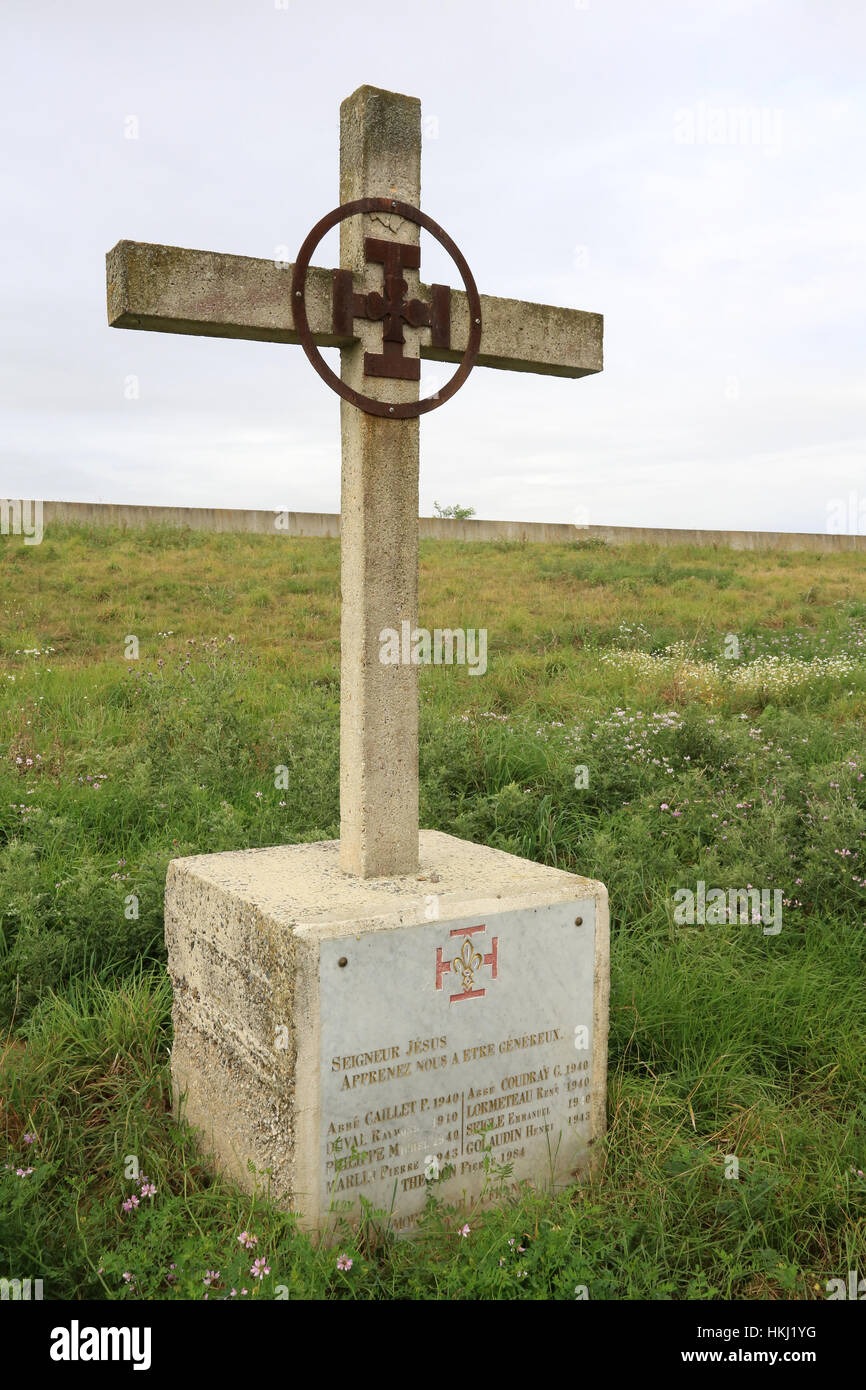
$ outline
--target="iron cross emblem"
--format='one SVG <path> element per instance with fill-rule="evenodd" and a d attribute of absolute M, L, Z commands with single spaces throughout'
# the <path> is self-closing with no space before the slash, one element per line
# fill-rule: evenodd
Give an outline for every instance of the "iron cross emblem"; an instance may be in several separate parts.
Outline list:
<path fill-rule="evenodd" d="M 480 298 L 470 268 L 457 246 L 436 222 L 411 204 L 388 198 L 366 198 L 340 205 L 315 225 L 302 245 L 293 270 L 291 295 L 294 324 L 307 357 L 319 374 L 337 393 L 367 413 L 403 419 L 416 417 L 445 403 L 466 380 L 479 353 L 482 325 Z M 399 215 L 429 231 L 450 254 L 461 274 L 469 303 L 471 332 L 460 365 L 448 383 L 433 395 L 414 402 L 388 403 L 357 392 L 340 379 L 326 364 L 313 340 L 306 313 L 305 282 L 311 255 L 326 232 L 350 215 L 379 212 Z M 416 381 L 420 379 L 420 360 L 404 355 L 404 325 L 430 328 L 432 347 L 451 349 L 450 287 L 438 284 L 432 286 L 429 304 L 417 298 L 407 299 L 408 287 L 402 271 L 420 268 L 420 247 L 366 236 L 363 249 L 368 263 L 382 265 L 383 291 L 355 292 L 353 271 L 340 269 L 333 274 L 332 325 L 335 333 L 351 335 L 354 318 L 383 322 L 382 352 L 364 354 L 365 376 Z"/>

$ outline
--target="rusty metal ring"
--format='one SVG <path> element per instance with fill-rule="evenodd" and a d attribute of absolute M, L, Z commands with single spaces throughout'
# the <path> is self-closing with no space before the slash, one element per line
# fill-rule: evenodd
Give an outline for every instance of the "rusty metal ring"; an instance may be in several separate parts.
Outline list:
<path fill-rule="evenodd" d="M 323 380 L 342 397 L 367 413 L 394 419 L 415 418 L 437 407 L 453 396 L 467 378 L 478 356 L 482 332 L 480 299 L 473 276 L 459 248 L 435 221 L 410 204 L 387 198 L 365 198 L 341 205 L 321 219 L 310 232 L 301 247 L 293 269 L 291 299 L 294 325 L 307 358 Z M 388 403 L 362 394 L 345 384 L 326 363 L 314 342 L 307 318 L 305 300 L 305 282 L 311 256 L 324 235 L 347 216 L 374 212 L 394 213 L 417 224 L 432 234 L 450 255 L 460 272 L 468 299 L 470 322 L 468 342 L 457 371 L 437 393 L 414 402 Z"/>

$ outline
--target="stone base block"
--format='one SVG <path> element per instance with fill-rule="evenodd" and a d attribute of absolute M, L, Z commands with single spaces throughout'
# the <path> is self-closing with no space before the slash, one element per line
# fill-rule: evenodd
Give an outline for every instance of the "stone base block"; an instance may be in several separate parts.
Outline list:
<path fill-rule="evenodd" d="M 421 831 L 418 875 L 364 881 L 341 872 L 337 841 L 188 857 L 170 863 L 166 889 L 166 938 L 174 992 L 172 1070 L 176 1101 L 208 1152 L 246 1189 L 266 1188 L 273 1201 L 298 1212 L 303 1228 L 324 1231 L 339 1218 L 356 1219 L 364 1199 L 399 1230 L 411 1227 L 425 1203 L 428 1180 L 438 1172 L 437 1192 L 446 1200 L 476 1199 L 485 1187 L 485 1155 L 511 1168 L 510 1180 L 568 1183 L 588 1167 L 605 1125 L 609 973 L 607 893 L 602 884 L 433 831 Z"/>

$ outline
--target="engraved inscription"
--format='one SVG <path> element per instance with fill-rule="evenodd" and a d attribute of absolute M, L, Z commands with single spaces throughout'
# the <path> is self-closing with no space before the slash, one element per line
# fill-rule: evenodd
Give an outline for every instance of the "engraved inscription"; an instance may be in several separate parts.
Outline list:
<path fill-rule="evenodd" d="M 436 921 L 355 938 L 346 937 L 321 943 L 322 1013 L 320 1199 L 322 1218 L 350 1215 L 361 1197 L 390 1216 L 394 1229 L 407 1228 L 423 1208 L 431 1172 L 445 1201 L 481 1192 L 486 1161 L 510 1166 L 512 1179 L 567 1181 L 586 1159 L 591 1130 L 592 1044 L 575 1053 L 576 1020 L 592 1018 L 594 950 L 593 930 L 574 933 L 574 902 L 454 923 Z M 341 955 L 348 968 L 330 968 Z"/>

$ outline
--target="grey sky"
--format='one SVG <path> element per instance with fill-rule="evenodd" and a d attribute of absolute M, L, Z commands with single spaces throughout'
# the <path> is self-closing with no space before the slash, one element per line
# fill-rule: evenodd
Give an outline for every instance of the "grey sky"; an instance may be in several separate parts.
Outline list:
<path fill-rule="evenodd" d="M 295 347 L 108 330 L 105 312 L 104 254 L 120 237 L 268 257 L 284 246 L 292 260 L 310 226 L 338 202 L 338 106 L 362 82 L 420 96 L 425 127 L 421 204 L 458 241 L 483 292 L 602 311 L 605 315 L 605 373 L 577 382 L 477 369 L 454 400 L 421 421 L 421 509 L 458 501 L 489 517 L 806 531 L 866 528 L 864 83 L 866 8 L 857 0 L 572 0 L 349 3 L 345 0 L 148 0 L 147 4 L 5 0 L 0 26 L 3 51 L 2 496 L 327 510 L 339 508 L 339 405 Z M 425 238 L 423 276 L 457 282 L 454 267 L 436 261 Z M 128 377 L 138 378 L 139 399 L 124 399 Z"/>

